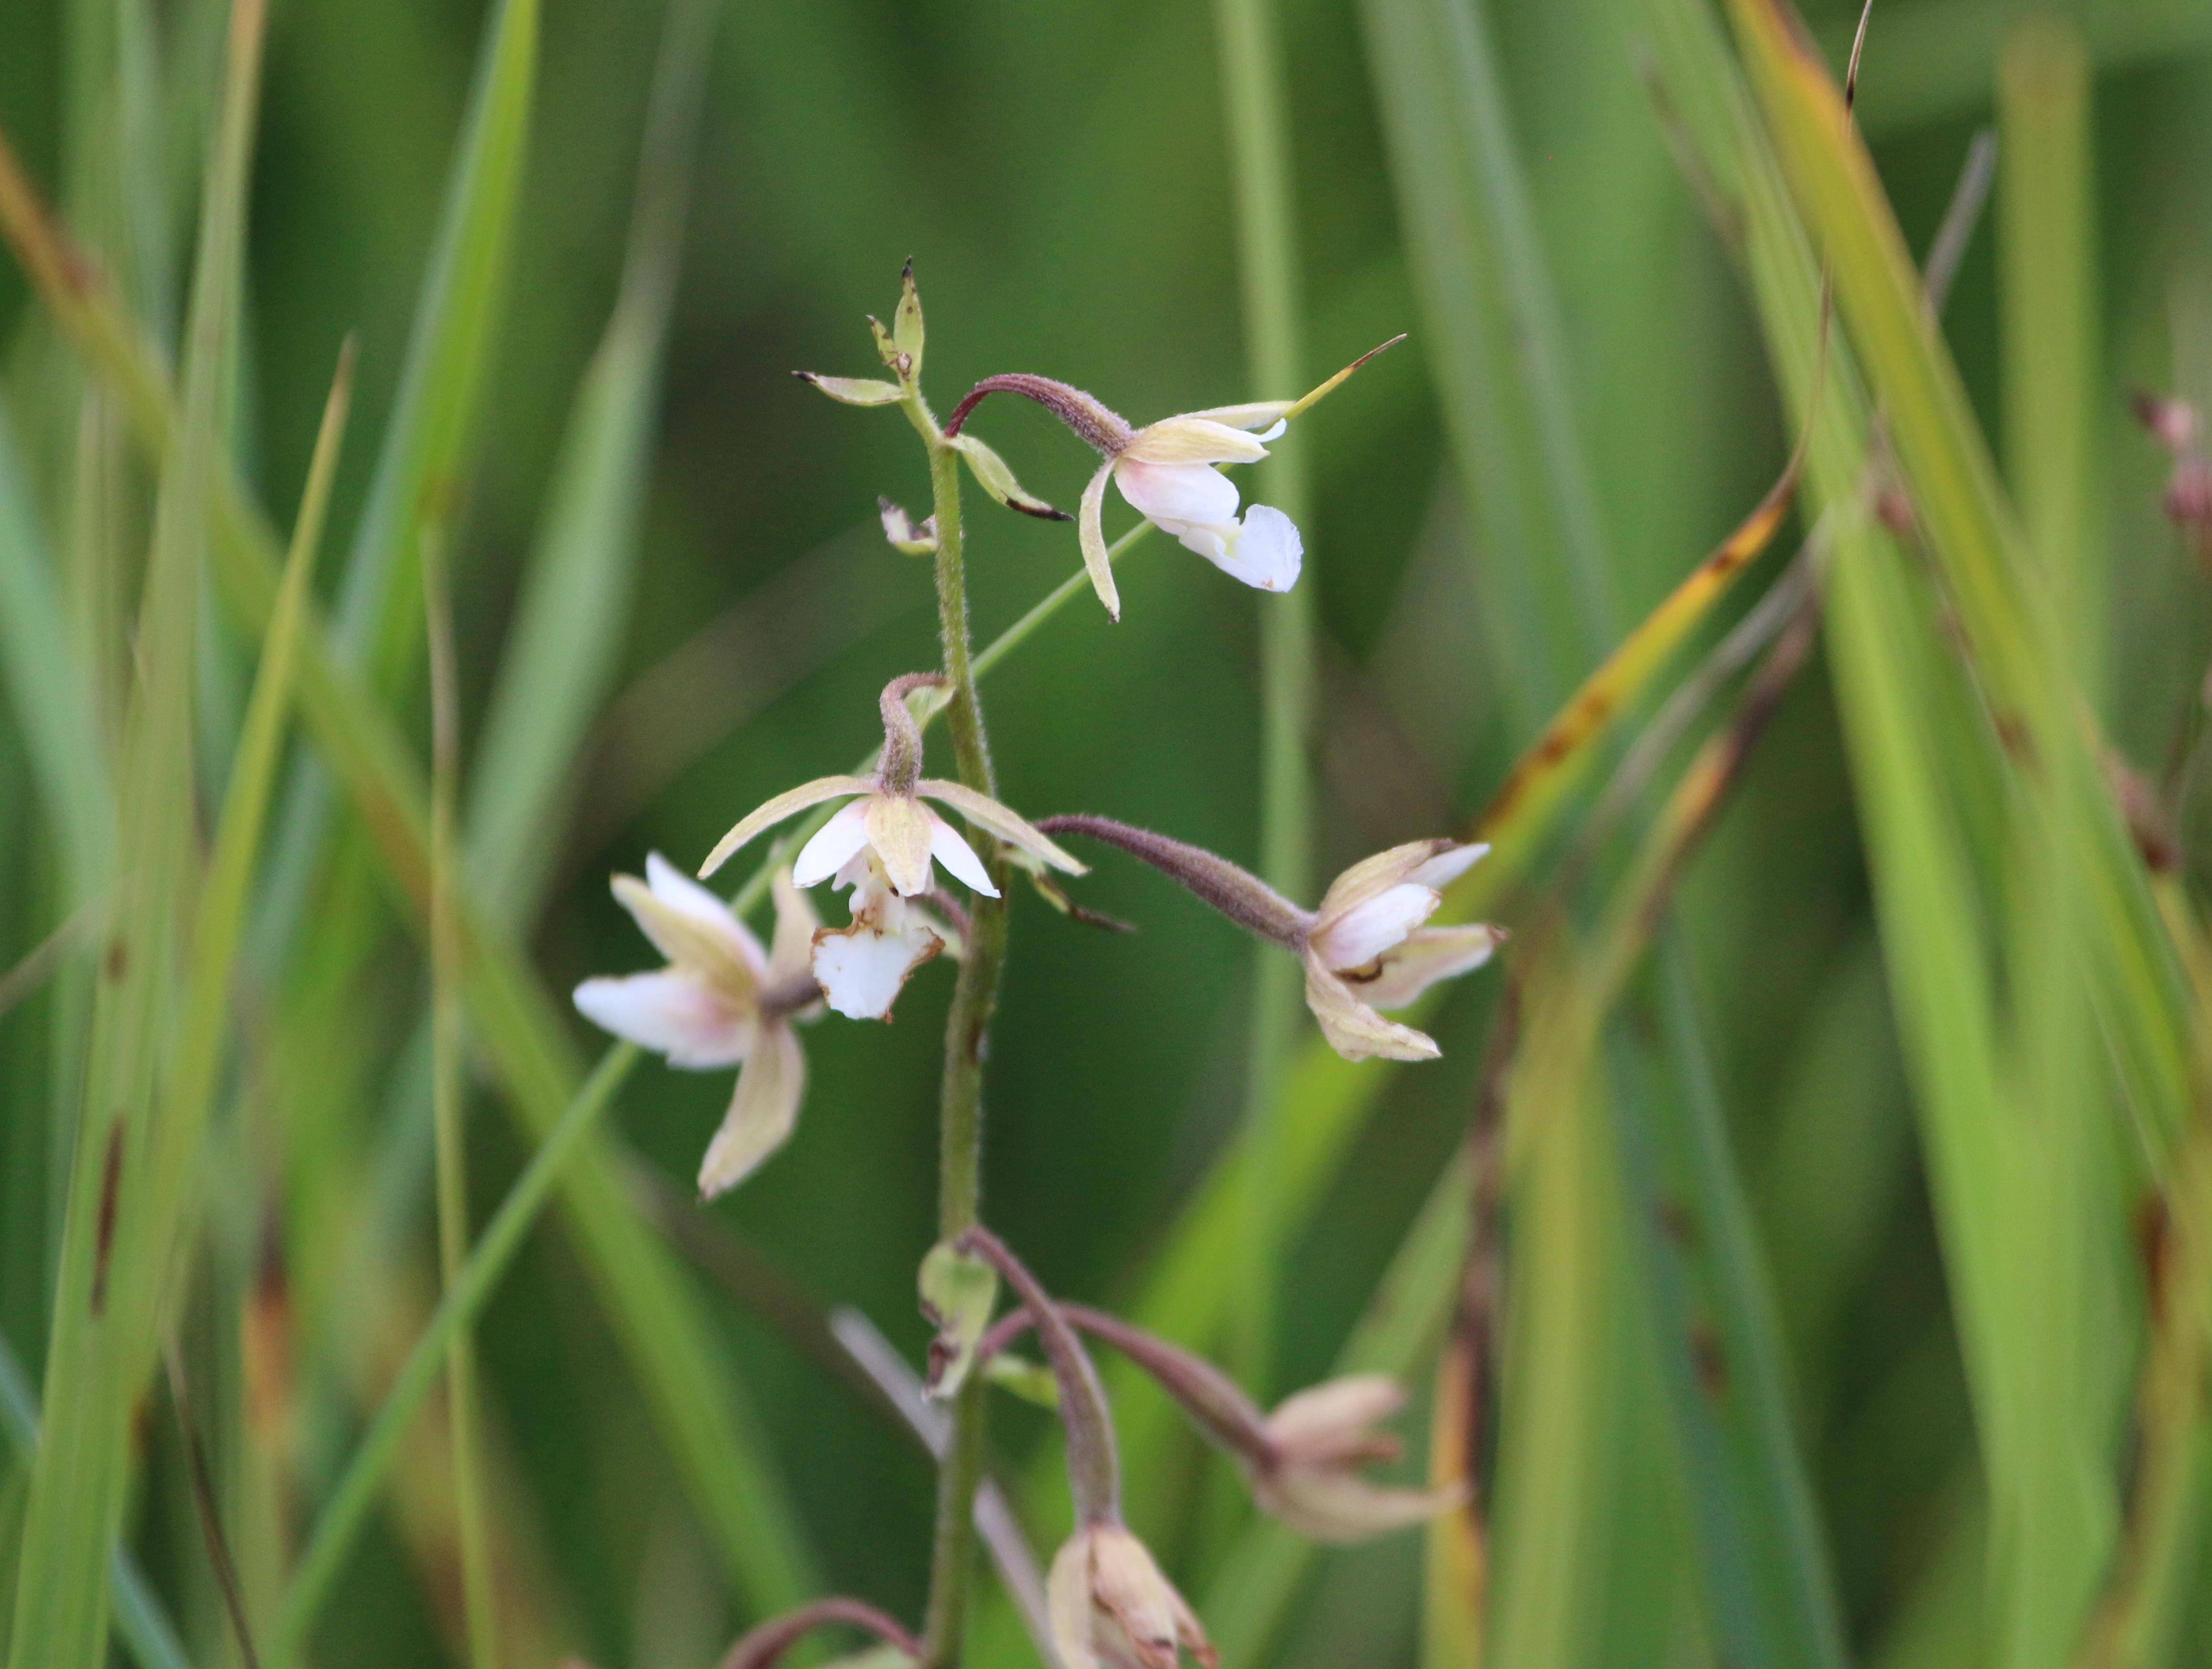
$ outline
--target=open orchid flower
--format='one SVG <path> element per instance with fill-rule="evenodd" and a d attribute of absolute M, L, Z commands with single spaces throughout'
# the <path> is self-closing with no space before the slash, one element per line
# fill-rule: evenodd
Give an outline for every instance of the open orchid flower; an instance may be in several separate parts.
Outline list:
<path fill-rule="evenodd" d="M 1249 872 L 1210 852 L 1105 817 L 1070 816 L 1046 819 L 1040 827 L 1046 834 L 1085 834 L 1113 844 L 1159 869 L 1248 930 L 1298 955 L 1305 964 L 1305 997 L 1328 1042 L 1345 1059 L 1432 1059 L 1441 1053 L 1431 1038 L 1377 1011 L 1407 1006 L 1433 983 L 1471 971 L 1486 962 L 1505 937 L 1501 928 L 1482 923 L 1431 927 L 1425 925 L 1442 903 L 1441 889 L 1483 856 L 1489 847 L 1437 838 L 1401 846 L 1358 863 L 1332 883 L 1317 912 L 1304 911 Z"/>
<path fill-rule="evenodd" d="M 1503 934 L 1487 923 L 1431 927 L 1425 925 L 1442 903 L 1441 890 L 1487 853 L 1488 846 L 1432 840 L 1409 843 L 1367 859 L 1342 873 L 1328 890 L 1304 944 L 1307 1000 L 1332 1047 L 1346 1058 L 1428 1059 L 1440 1053 L 1432 1039 L 1376 1011 L 1406 1007 L 1432 983 L 1471 971 L 1489 960 Z"/>
<path fill-rule="evenodd" d="M 818 919 L 785 871 L 774 878 L 776 926 L 772 950 L 764 954 L 757 938 L 720 899 L 652 853 L 644 882 L 626 874 L 613 877 L 613 892 L 669 962 L 662 970 L 627 976 L 586 980 L 573 997 L 578 1010 L 604 1029 L 665 1057 L 672 1066 L 711 1071 L 743 1063 L 730 1108 L 705 1155 L 699 1177 L 702 1196 L 709 1199 L 735 1187 L 784 1144 L 792 1132 L 804 1091 L 806 1065 L 793 1023 L 819 1013 L 821 994 L 810 966 Z"/>
<path fill-rule="evenodd" d="M 1086 868 L 1017 813 L 957 782 L 921 778 L 921 736 L 904 699 L 909 689 L 942 685 L 941 675 L 918 673 L 891 681 L 880 698 L 886 738 L 874 777 L 840 775 L 820 778 L 772 798 L 740 821 L 715 847 L 700 871 L 704 879 L 756 835 L 817 804 L 850 798 L 801 848 L 793 866 L 793 879 L 801 889 L 833 877 L 836 889 L 852 888 L 850 925 L 816 933 L 811 968 L 830 1006 L 852 1018 L 883 1018 L 910 973 L 945 948 L 945 935 L 917 904 L 934 892 L 933 865 L 939 863 L 970 889 L 990 898 L 1000 895 L 989 871 L 971 845 L 924 800 L 950 804 L 973 826 L 1043 863 L 1078 875 Z"/>
<path fill-rule="evenodd" d="M 1288 592 L 1300 575 L 1303 549 L 1299 531 L 1286 515 L 1271 507 L 1255 504 L 1239 516 L 1239 493 L 1220 467 L 1260 461 L 1286 425 L 1401 337 L 1375 349 L 1300 398 L 1215 408 L 1176 416 L 1137 428 L 1084 391 L 1049 379 L 1021 373 L 990 377 L 977 384 L 949 416 L 944 433 L 958 442 L 969 416 L 983 398 L 998 391 L 1020 394 L 1045 406 L 1102 455 L 1103 461 L 1083 494 L 1077 519 L 1080 547 L 1091 583 L 1111 617 L 1119 621 L 1120 604 L 1103 529 L 1104 494 L 1109 480 L 1144 518 L 1247 586 L 1271 592 Z"/>

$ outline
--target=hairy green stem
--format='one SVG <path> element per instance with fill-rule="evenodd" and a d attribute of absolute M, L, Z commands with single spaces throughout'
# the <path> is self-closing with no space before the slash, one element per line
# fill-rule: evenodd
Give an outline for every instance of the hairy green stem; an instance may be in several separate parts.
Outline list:
<path fill-rule="evenodd" d="M 1258 398 L 1299 386 L 1302 354 L 1291 154 L 1271 0 L 1218 0 L 1217 20 L 1237 215 L 1238 255 L 1249 365 Z M 1311 580 L 1279 598 L 1262 598 L 1260 875 L 1293 900 L 1308 895 L 1311 879 L 1312 794 L 1307 750 L 1313 715 L 1314 616 Z M 1252 1024 L 1249 1044 L 1245 1124 L 1254 1152 L 1267 1154 L 1290 1052 L 1296 1041 L 1302 1009 L 1298 968 L 1263 946 L 1255 950 Z M 1244 1209 L 1245 1302 L 1235 1351 L 1250 1382 L 1264 1393 L 1270 1379 L 1280 1230 L 1278 1179 L 1271 1165 L 1253 1166 Z M 1296 523 L 1304 524 L 1308 507 L 1303 449 L 1295 428 L 1279 440 L 1261 476 L 1271 499 Z"/>
<path fill-rule="evenodd" d="M 977 1224 L 981 1187 L 982 1059 L 1005 957 L 1008 873 L 996 842 L 985 841 L 984 859 L 1000 892 L 997 899 L 976 896 L 947 1024 L 940 1106 L 939 1238 L 950 1241 Z M 916 391 L 910 392 L 908 413 L 928 447 L 938 540 L 936 576 L 945 672 L 951 689 L 945 712 L 961 781 L 995 798 L 996 791 L 970 656 L 957 457 Z M 978 1378 L 963 1388 L 953 1410 L 952 1437 L 940 1465 L 931 1587 L 924 1635 L 924 1664 L 936 1669 L 957 1660 L 975 1541 L 972 1502 L 981 1476 L 984 1430 L 983 1384 Z"/>

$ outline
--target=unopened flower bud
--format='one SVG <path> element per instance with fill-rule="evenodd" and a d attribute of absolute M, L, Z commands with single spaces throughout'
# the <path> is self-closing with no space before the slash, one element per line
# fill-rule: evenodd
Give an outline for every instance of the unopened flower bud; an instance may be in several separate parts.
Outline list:
<path fill-rule="evenodd" d="M 1394 1379 L 1364 1374 L 1328 1381 L 1288 1398 L 1266 1419 L 1269 1459 L 1251 1475 L 1255 1494 L 1263 1509 L 1302 1535 L 1323 1543 L 1350 1543 L 1425 1521 L 1460 1503 L 1461 1492 L 1390 1487 L 1374 1484 L 1362 1475 L 1367 1465 L 1395 1461 L 1402 1451 L 1398 1438 L 1378 1427 L 1403 1406 L 1406 1394 Z"/>
<path fill-rule="evenodd" d="M 1182 1650 L 1210 1669 L 1218 1657 L 1194 1614 L 1137 1538 L 1117 1522 L 1085 1525 L 1062 1546 L 1054 1561 L 1048 1581 L 1048 1606 L 1054 1644 L 1066 1669 L 1176 1669 Z"/>
<path fill-rule="evenodd" d="M 924 326 L 922 310 L 914 275 L 914 263 L 910 257 L 905 263 L 902 274 L 902 294 L 893 319 L 892 340 L 896 351 L 905 357 L 906 364 L 901 373 L 907 381 L 919 379 L 923 364 Z"/>

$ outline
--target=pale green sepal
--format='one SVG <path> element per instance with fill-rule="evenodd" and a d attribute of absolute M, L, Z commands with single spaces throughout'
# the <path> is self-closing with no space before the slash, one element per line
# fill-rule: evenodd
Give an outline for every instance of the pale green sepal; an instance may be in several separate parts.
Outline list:
<path fill-rule="evenodd" d="M 1059 1404 L 1058 1384 L 1051 1370 L 1042 1363 L 1007 1352 L 1000 1352 L 983 1365 L 982 1373 L 988 1384 L 1047 1410 L 1057 1410 Z"/>
<path fill-rule="evenodd" d="M 998 1294 L 998 1276 L 991 1265 L 981 1258 L 957 1252 L 950 1244 L 941 1243 L 933 1247 L 920 1266 L 919 1288 L 922 1314 L 938 1331 L 929 1347 L 926 1394 L 940 1401 L 957 1394 L 974 1366 L 975 1348 L 990 1320 Z"/>
<path fill-rule="evenodd" d="M 908 364 L 902 374 L 909 380 L 920 378 L 922 367 L 925 334 L 922 312 L 910 258 L 902 274 L 902 293 L 893 321 L 892 334 L 893 346 L 908 358 Z"/>
<path fill-rule="evenodd" d="M 950 442 L 967 460 L 973 473 L 987 492 L 1000 504 L 1033 516 L 1053 520 L 1068 520 L 1071 517 L 1024 489 L 1004 459 L 992 448 L 971 434 L 963 432 Z"/>
<path fill-rule="evenodd" d="M 905 398 L 904 391 L 898 385 L 877 379 L 836 377 L 801 371 L 796 375 L 841 403 L 861 406 L 876 406 L 896 404 Z"/>

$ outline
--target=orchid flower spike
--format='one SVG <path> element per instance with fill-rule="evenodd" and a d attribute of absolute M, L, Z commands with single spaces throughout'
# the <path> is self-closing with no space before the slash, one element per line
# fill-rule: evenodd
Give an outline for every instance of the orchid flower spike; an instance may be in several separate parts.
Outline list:
<path fill-rule="evenodd" d="M 1137 428 L 1086 392 L 1049 379 L 1020 373 L 990 377 L 977 384 L 949 416 L 943 432 L 956 442 L 970 412 L 989 393 L 1018 393 L 1043 405 L 1102 454 L 1103 462 L 1083 493 L 1078 517 L 1080 547 L 1089 577 L 1110 616 L 1118 622 L 1121 606 L 1102 527 L 1104 493 L 1109 476 L 1126 501 L 1150 522 L 1248 586 L 1286 592 L 1300 576 L 1304 545 L 1297 526 L 1279 509 L 1255 504 L 1240 517 L 1238 489 L 1219 471 L 1222 465 L 1257 462 L 1268 455 L 1266 442 L 1400 337 L 1381 344 L 1300 398 L 1209 409 L 1169 417 Z"/>
<path fill-rule="evenodd" d="M 815 933 L 811 969 L 830 1006 L 851 1018 L 884 1018 L 911 972 L 947 948 L 941 925 L 913 906 L 934 894 L 933 864 L 941 864 L 959 881 L 985 897 L 1000 895 L 988 870 L 966 840 L 924 801 L 927 798 L 951 805 L 974 827 L 1040 861 L 1075 875 L 1086 868 L 1012 810 L 957 782 L 921 778 L 922 738 L 905 698 L 911 689 L 942 686 L 941 674 L 915 674 L 892 680 L 880 696 L 885 739 L 874 777 L 839 775 L 820 778 L 772 798 L 741 820 L 715 847 L 700 871 L 704 879 L 755 836 L 801 811 L 830 799 L 849 798 L 802 847 L 793 866 L 793 879 L 802 889 L 831 878 L 836 889 L 853 888 L 849 926 Z"/>
<path fill-rule="evenodd" d="M 1248 930 L 1300 956 L 1305 966 L 1305 997 L 1328 1043 L 1345 1059 L 1432 1059 L 1441 1053 L 1431 1038 L 1377 1011 L 1406 1007 L 1431 985 L 1480 968 L 1506 938 L 1503 929 L 1488 924 L 1425 926 L 1442 901 L 1442 889 L 1486 853 L 1488 846 L 1434 838 L 1395 847 L 1352 865 L 1332 883 L 1316 913 L 1295 906 L 1258 877 L 1210 852 L 1103 816 L 1065 816 L 1045 819 L 1039 827 L 1048 834 L 1084 834 L 1115 845 L 1162 871 Z"/>
<path fill-rule="evenodd" d="M 665 1057 L 672 1067 L 708 1071 L 743 1063 L 731 1105 L 704 1157 L 698 1180 L 702 1198 L 711 1199 L 737 1186 L 789 1138 L 803 1095 L 806 1066 L 793 1023 L 818 1016 L 821 995 L 810 966 L 818 919 L 786 870 L 774 877 L 776 924 L 772 949 L 764 954 L 756 937 L 722 901 L 655 853 L 647 855 L 646 880 L 623 874 L 612 878 L 614 894 L 669 962 L 660 970 L 621 977 L 588 979 L 575 987 L 574 1003 L 588 1019 L 617 1035 Z"/>

